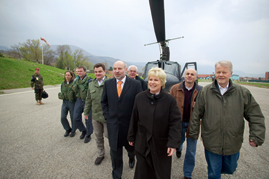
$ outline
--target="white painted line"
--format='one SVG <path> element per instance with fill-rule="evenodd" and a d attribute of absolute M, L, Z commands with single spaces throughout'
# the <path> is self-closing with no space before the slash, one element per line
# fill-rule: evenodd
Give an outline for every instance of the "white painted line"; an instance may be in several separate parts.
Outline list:
<path fill-rule="evenodd" d="M 20 94 L 32 92 L 33 94 L 34 90 L 30 90 L 32 91 L 26 91 L 14 93 L 4 94 L 0 94 L 0 97 L 3 96 L 11 95 Z M 46 88 L 45 91 L 52 89 L 59 88 L 60 91 L 60 88 L 58 87 L 54 87 L 52 88 Z"/>

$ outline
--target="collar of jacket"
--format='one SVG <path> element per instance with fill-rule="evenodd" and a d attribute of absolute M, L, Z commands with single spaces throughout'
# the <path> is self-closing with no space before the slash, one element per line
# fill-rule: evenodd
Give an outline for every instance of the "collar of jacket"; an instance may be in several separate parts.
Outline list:
<path fill-rule="evenodd" d="M 143 80 L 138 76 L 136 76 L 135 79 L 138 80 Z"/>
<path fill-rule="evenodd" d="M 65 82 L 62 84 L 66 85 L 64 86 L 69 85 L 74 81 L 72 80 L 68 82 L 70 83 L 68 84 L 67 85 L 67 81 L 63 81 Z"/>
<path fill-rule="evenodd" d="M 68 82 L 70 83 L 69 84 L 73 82 L 73 80 L 72 80 Z M 65 84 L 67 84 L 67 81 L 64 81 Z"/>
<path fill-rule="evenodd" d="M 78 81 L 80 84 L 84 84 L 87 80 L 87 76 L 88 78 L 87 73 L 83 78 L 81 81 L 80 77 Z"/>
<path fill-rule="evenodd" d="M 148 97 L 149 98 L 153 100 L 156 100 L 162 97 L 165 92 L 161 87 L 161 90 L 159 94 L 157 95 L 150 93 L 150 89 L 147 89 L 146 94 Z"/>
<path fill-rule="evenodd" d="M 219 88 L 218 83 L 217 85 L 217 80 L 215 79 L 210 88 L 211 90 L 217 93 L 221 94 Z M 229 85 L 228 89 L 224 94 L 224 95 L 228 93 L 233 92 L 235 89 L 235 87 L 231 79 L 229 79 Z"/>
<path fill-rule="evenodd" d="M 101 86 L 103 86 L 105 81 L 109 78 L 105 75 L 105 77 L 101 85 L 100 86 Z M 99 85 L 98 84 L 98 82 L 96 78 L 93 80 L 95 84 L 96 85 L 99 86 Z"/>
<path fill-rule="evenodd" d="M 183 90 L 184 92 L 185 85 L 185 81 L 181 82 L 183 83 L 180 83 L 178 90 Z M 196 84 L 195 81 L 194 84 L 193 89 L 197 89 L 198 84 L 197 86 Z"/>

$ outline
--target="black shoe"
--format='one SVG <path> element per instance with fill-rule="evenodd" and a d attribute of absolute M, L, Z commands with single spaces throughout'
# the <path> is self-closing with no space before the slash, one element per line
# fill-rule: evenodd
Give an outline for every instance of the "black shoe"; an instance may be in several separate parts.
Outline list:
<path fill-rule="evenodd" d="M 84 143 L 86 143 L 90 142 L 91 138 L 91 136 L 86 136 L 86 139 L 85 137 Z"/>
<path fill-rule="evenodd" d="M 129 167 L 132 168 L 134 167 L 135 163 L 135 158 L 129 158 Z"/>
<path fill-rule="evenodd" d="M 68 130 L 67 129 L 64 135 L 64 137 L 67 137 L 71 131 L 71 129 Z"/>
<path fill-rule="evenodd" d="M 176 155 L 178 159 L 179 158 L 181 157 L 181 151 L 176 151 Z"/>
<path fill-rule="evenodd" d="M 102 157 L 97 157 L 95 161 L 95 165 L 97 165 L 101 164 L 101 163 L 104 158 L 104 156 Z"/>
<path fill-rule="evenodd" d="M 75 132 L 71 132 L 69 136 L 72 137 L 74 137 L 76 133 Z"/>
<path fill-rule="evenodd" d="M 184 179 L 193 179 L 190 177 L 185 177 L 184 175 Z"/>
<path fill-rule="evenodd" d="M 80 139 L 84 139 L 84 138 L 86 134 L 86 130 L 84 130 L 81 135 L 80 138 Z"/>

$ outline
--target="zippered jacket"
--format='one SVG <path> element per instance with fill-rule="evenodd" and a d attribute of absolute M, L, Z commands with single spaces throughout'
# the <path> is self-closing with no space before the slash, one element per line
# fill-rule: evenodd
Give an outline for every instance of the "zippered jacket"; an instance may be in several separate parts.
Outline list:
<path fill-rule="evenodd" d="M 64 100 L 69 100 L 70 102 L 74 102 L 76 101 L 76 97 L 75 92 L 71 89 L 73 88 L 71 88 L 74 82 L 75 81 L 71 81 L 68 85 L 64 80 L 61 85 L 61 92 L 58 93 L 58 98 Z"/>
<path fill-rule="evenodd" d="M 178 84 L 173 85 L 170 91 L 170 94 L 175 97 L 178 106 L 181 114 L 181 120 L 183 120 L 184 104 L 185 95 L 184 92 L 184 88 L 185 82 L 183 82 Z M 194 104 L 197 96 L 199 92 L 202 88 L 202 86 L 198 85 L 195 82 L 193 88 L 193 93 L 191 97 L 190 106 L 190 116 L 192 115 L 193 109 Z M 189 138 L 189 126 L 188 129 L 186 133 L 186 137 Z M 184 83 L 184 86 L 183 84 Z"/>
<path fill-rule="evenodd" d="M 103 91 L 104 82 L 108 79 L 106 75 L 105 78 L 101 85 L 99 87 L 97 80 L 95 79 L 91 82 L 89 83 L 88 88 L 87 96 L 85 101 L 84 114 L 86 116 L 88 116 L 91 109 L 92 109 L 92 119 L 97 121 L 100 122 L 106 122 L 103 115 L 103 112 L 101 104 L 101 99 Z"/>
<path fill-rule="evenodd" d="M 76 93 L 76 97 L 79 98 L 81 98 L 84 102 L 85 100 L 87 95 L 88 85 L 90 81 L 91 83 L 92 79 L 92 78 L 88 76 L 87 77 L 87 73 L 82 80 L 79 78 L 75 80 L 72 86 L 72 90 Z"/>
<path fill-rule="evenodd" d="M 260 107 L 248 89 L 240 85 L 233 84 L 231 80 L 229 82 L 229 89 L 222 95 L 220 94 L 218 85 L 216 79 L 213 83 L 202 88 L 197 98 L 190 122 L 190 127 L 189 136 L 197 140 L 199 135 L 200 123 L 201 118 L 201 135 L 205 149 L 213 153 L 221 155 L 231 155 L 237 153 L 240 149 L 242 145 L 244 132 L 245 120 L 249 121 L 249 140 L 252 140 L 259 146 L 263 144 L 265 137 L 265 126 L 264 117 L 260 108 Z"/>

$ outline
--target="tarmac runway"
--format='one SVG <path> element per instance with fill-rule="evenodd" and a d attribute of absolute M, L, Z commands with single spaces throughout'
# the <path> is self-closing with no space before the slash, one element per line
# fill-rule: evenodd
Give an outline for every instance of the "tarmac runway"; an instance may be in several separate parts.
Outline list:
<path fill-rule="evenodd" d="M 92 140 L 86 144 L 79 139 L 80 133 L 78 129 L 75 138 L 63 137 L 65 131 L 61 125 L 60 118 L 61 105 L 62 101 L 58 99 L 57 95 L 60 90 L 60 85 L 56 86 L 45 86 L 45 90 L 49 93 L 49 98 L 44 100 L 45 105 L 36 105 L 33 89 L 29 88 L 10 90 L 2 90 L 5 94 L 0 94 L 0 139 L 1 143 L 0 148 L 0 178 L 18 178 L 22 179 L 27 178 L 33 179 L 40 178 L 49 178 L 110 179 L 112 170 L 110 158 L 108 141 L 105 138 L 105 143 L 106 153 L 105 158 L 99 166 L 94 165 L 94 161 L 97 156 L 97 151 L 94 134 Z M 264 145 L 256 148 L 249 146 L 248 141 L 248 125 L 247 121 L 245 125 L 244 142 L 240 154 L 237 171 L 232 175 L 222 175 L 222 178 L 241 179 L 269 179 L 269 135 L 267 131 Z M 260 105 L 264 115 L 267 129 L 269 125 L 269 89 L 245 86 L 251 91 L 255 99 Z M 196 164 L 193 174 L 194 179 L 203 179 L 207 178 L 207 167 L 204 155 L 204 149 L 200 138 L 197 145 Z M 183 166 L 185 151 L 185 144 L 184 146 L 181 159 L 178 159 L 175 154 L 173 155 L 172 174 L 172 179 L 183 179 Z M 123 179 L 129 179 L 133 178 L 134 170 L 128 167 L 128 161 L 127 152 L 124 151 Z M 202 82 L 198 84 L 204 85 L 209 84 Z"/>

